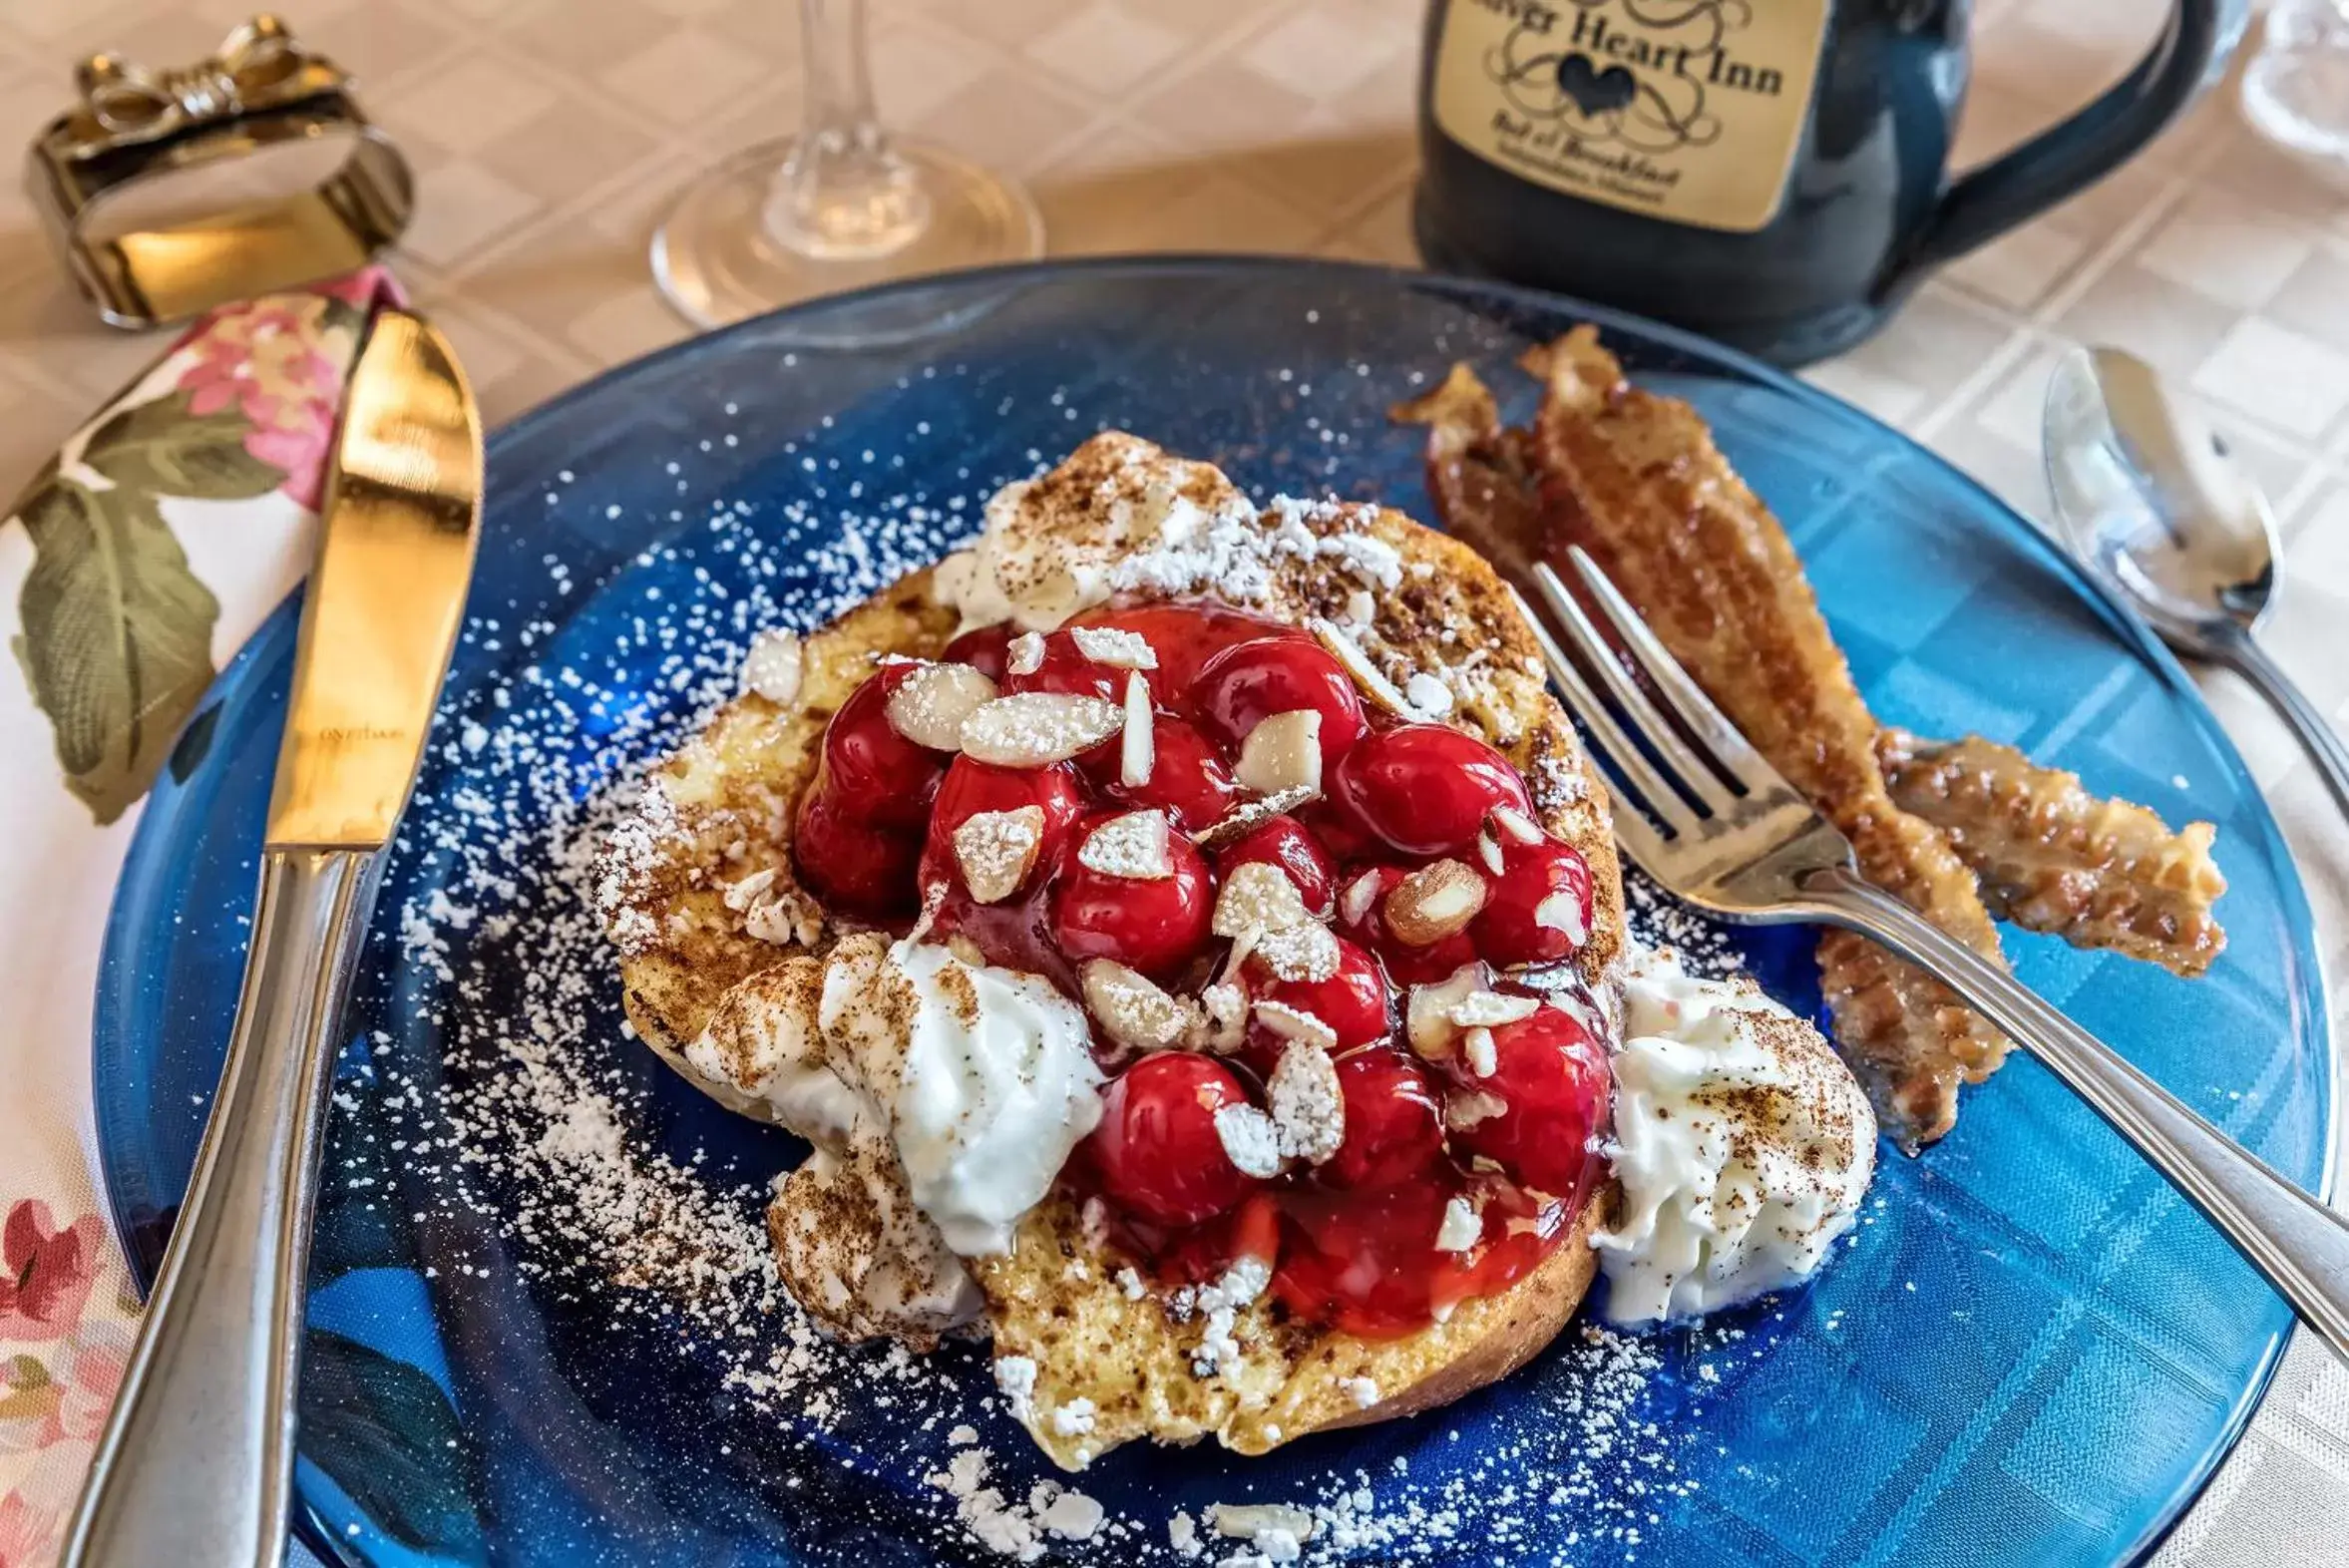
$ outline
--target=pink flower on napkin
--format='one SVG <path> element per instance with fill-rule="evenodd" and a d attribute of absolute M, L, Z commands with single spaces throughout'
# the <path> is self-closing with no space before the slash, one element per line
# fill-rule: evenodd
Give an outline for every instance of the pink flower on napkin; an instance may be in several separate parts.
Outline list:
<path fill-rule="evenodd" d="M 347 352 L 331 356 L 320 347 L 337 328 L 326 324 L 330 303 L 319 295 L 281 295 L 216 311 L 205 330 L 187 346 L 196 359 L 177 383 L 189 396 L 189 412 L 200 418 L 233 409 L 249 424 L 242 443 L 252 457 L 284 473 L 286 493 L 303 506 L 315 509 L 336 419 Z"/>
<path fill-rule="evenodd" d="M 76 1326 L 96 1275 L 103 1229 L 96 1215 L 87 1215 L 65 1227 L 56 1229 L 46 1203 L 31 1199 L 18 1201 L 0 1227 L 0 1346 L 13 1342 L 45 1342 L 62 1338 Z"/>

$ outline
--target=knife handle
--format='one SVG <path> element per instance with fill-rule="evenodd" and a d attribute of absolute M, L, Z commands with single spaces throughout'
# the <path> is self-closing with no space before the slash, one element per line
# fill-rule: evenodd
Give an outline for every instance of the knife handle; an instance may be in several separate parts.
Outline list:
<path fill-rule="evenodd" d="M 294 1451 L 295 1401 L 311 1224 L 339 1020 L 375 894 L 377 855 L 359 850 L 265 850 L 238 1012 L 205 1134 L 117 1401 L 101 1440 L 60 1560 L 63 1568 L 276 1568 L 284 1558 Z"/>

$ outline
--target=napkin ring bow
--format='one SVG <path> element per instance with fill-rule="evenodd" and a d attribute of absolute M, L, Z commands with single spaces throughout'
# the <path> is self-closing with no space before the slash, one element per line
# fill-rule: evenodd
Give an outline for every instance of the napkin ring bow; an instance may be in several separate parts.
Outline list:
<path fill-rule="evenodd" d="M 155 70 L 113 54 L 95 54 L 77 68 L 78 103 L 47 126 L 29 150 L 27 182 L 78 286 L 111 325 L 144 327 L 193 315 L 218 303 L 274 291 L 358 267 L 405 228 L 413 209 L 413 177 L 394 143 L 357 108 L 350 77 L 328 59 L 303 47 L 277 17 L 263 14 L 232 30 L 214 55 L 182 69 Z M 130 188 L 291 145 L 347 141 L 348 155 L 326 179 L 292 196 L 227 197 L 231 207 L 112 232 L 97 217 Z"/>

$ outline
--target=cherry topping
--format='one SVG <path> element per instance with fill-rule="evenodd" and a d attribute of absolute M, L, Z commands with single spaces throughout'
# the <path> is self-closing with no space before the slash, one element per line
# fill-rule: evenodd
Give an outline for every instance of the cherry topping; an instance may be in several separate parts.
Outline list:
<path fill-rule="evenodd" d="M 1291 878 L 1308 910 L 1325 919 L 1331 914 L 1336 888 L 1337 871 L 1327 852 L 1310 832 L 1292 816 L 1282 815 L 1269 820 L 1224 848 L 1214 859 L 1219 880 L 1227 880 L 1237 866 L 1254 862 L 1273 865 Z"/>
<path fill-rule="evenodd" d="M 864 920 L 885 923 L 913 916 L 918 907 L 916 874 L 923 844 L 918 834 L 900 827 L 886 827 L 855 817 L 835 785 L 821 784 L 802 796 L 791 848 L 801 881 L 827 906 Z"/>
<path fill-rule="evenodd" d="M 1506 1109 L 1454 1130 L 1454 1146 L 1498 1161 L 1515 1180 L 1541 1192 L 1579 1202 L 1589 1185 L 1597 1159 L 1593 1137 L 1606 1127 L 1610 1101 L 1610 1074 L 1605 1050 L 1579 1018 L 1557 1007 L 1546 1004 L 1526 1018 L 1492 1028 L 1495 1070 L 1483 1078 L 1473 1075 L 1463 1060 L 1455 1064 L 1454 1077 L 1464 1089 L 1497 1095 Z"/>
<path fill-rule="evenodd" d="M 1164 1226 L 1197 1225 L 1235 1208 L 1257 1184 L 1232 1164 L 1214 1123 L 1217 1110 L 1248 1103 L 1239 1079 L 1222 1063 L 1196 1052 L 1166 1051 L 1143 1057 L 1104 1089 L 1102 1119 L 1084 1145 L 1108 1198 L 1138 1217 Z"/>
<path fill-rule="evenodd" d="M 1014 627 L 1007 621 L 963 632 L 948 643 L 942 655 L 942 661 L 967 663 L 979 669 L 999 686 L 1004 682 L 1007 644 L 1014 633 Z"/>
<path fill-rule="evenodd" d="M 923 665 L 912 661 L 886 663 L 854 690 L 828 723 L 822 749 L 825 785 L 836 794 L 836 809 L 846 817 L 874 823 L 920 829 L 929 817 L 936 792 L 947 767 L 947 757 L 903 737 L 890 723 L 885 709 L 890 694 Z"/>
<path fill-rule="evenodd" d="M 1082 847 L 1095 829 L 1125 813 L 1105 811 L 1080 824 L 1068 840 L 1051 906 L 1051 935 L 1071 964 L 1094 958 L 1107 958 L 1157 980 L 1171 976 L 1201 952 L 1209 939 L 1215 888 L 1202 855 L 1180 832 L 1168 831 L 1166 847 L 1170 876 L 1141 878 L 1113 875 L 1082 864 Z"/>
<path fill-rule="evenodd" d="M 1153 722 L 1153 763 L 1147 782 L 1133 787 L 1120 782 L 1121 755 L 1113 743 L 1084 758 L 1087 774 L 1112 798 L 1137 807 L 1160 806 L 1169 812 L 1177 828 L 1186 833 L 1198 832 L 1229 814 L 1240 795 L 1223 755 L 1195 726 L 1183 719 L 1160 713 Z"/>
<path fill-rule="evenodd" d="M 1393 1047 L 1379 1046 L 1349 1053 L 1338 1061 L 1337 1070 L 1345 1107 L 1346 1134 L 1338 1153 L 1319 1169 L 1323 1182 L 1343 1188 L 1384 1188 L 1422 1174 L 1441 1156 L 1443 1145 L 1440 1108 L 1427 1074 L 1412 1057 Z"/>
<path fill-rule="evenodd" d="M 1069 631 L 1064 628 L 1043 636 L 1043 657 L 1036 668 L 1023 672 L 1007 672 L 999 685 L 1004 693 L 1043 691 L 1100 697 L 1115 701 L 1122 701 L 1128 670 L 1093 661 L 1078 649 Z"/>
<path fill-rule="evenodd" d="M 1339 883 L 1336 930 L 1376 954 L 1397 986 L 1439 982 L 1478 957 L 1467 929 L 1420 947 L 1405 943 L 1387 926 L 1383 913 L 1387 895 L 1410 874 L 1407 868 L 1388 865 L 1349 870 Z M 1365 876 L 1373 880 L 1368 889 L 1360 886 Z"/>
<path fill-rule="evenodd" d="M 1579 950 L 1591 930 L 1593 891 L 1588 864 L 1574 847 L 1546 834 L 1533 844 L 1522 844 L 1503 831 L 1493 834 L 1501 848 L 1503 873 L 1487 878 L 1488 900 L 1468 931 L 1480 956 L 1496 967 L 1511 967 L 1560 960 Z"/>
<path fill-rule="evenodd" d="M 1034 862 L 1020 886 L 1025 889 L 1041 879 L 1057 863 L 1071 828 L 1084 811 L 1077 778 L 1067 763 L 1029 770 L 987 764 L 968 756 L 958 756 L 949 768 L 938 794 L 921 866 L 920 883 L 925 889 L 945 880 L 961 887 L 960 863 L 954 847 L 954 832 L 972 817 L 983 813 L 1016 811 L 1032 805 L 1041 809 L 1044 822 Z"/>
<path fill-rule="evenodd" d="M 1236 752 L 1261 720 L 1286 712 L 1310 709 L 1322 715 L 1319 735 L 1325 775 L 1367 733 L 1367 722 L 1352 678 L 1338 660 L 1316 642 L 1295 634 L 1283 634 L 1237 643 L 1204 662 L 1190 686 L 1190 699 L 1205 727 Z"/>
<path fill-rule="evenodd" d="M 1242 969 L 1250 1000 L 1270 1000 L 1313 1014 L 1337 1033 L 1337 1050 L 1346 1050 L 1379 1041 L 1391 1031 L 1387 980 L 1375 958 L 1355 943 L 1339 939 L 1340 964 L 1336 974 L 1324 980 L 1284 980 L 1276 978 L 1260 959 L 1252 957 Z M 1258 1020 L 1249 1024 L 1248 1041 L 1251 1058 L 1268 1068 L 1277 1062 L 1287 1039 Z"/>
<path fill-rule="evenodd" d="M 1329 781 L 1330 798 L 1358 829 L 1397 854 L 1420 858 L 1468 853 L 1491 811 L 1503 806 L 1531 816 L 1532 808 L 1523 782 L 1507 760 L 1484 742 L 1441 724 L 1405 724 L 1370 736 L 1341 759 Z"/>

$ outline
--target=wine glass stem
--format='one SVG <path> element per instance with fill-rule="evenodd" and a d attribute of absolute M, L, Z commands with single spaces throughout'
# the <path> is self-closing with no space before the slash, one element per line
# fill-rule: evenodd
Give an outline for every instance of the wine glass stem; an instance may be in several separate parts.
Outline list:
<path fill-rule="evenodd" d="M 763 217 L 769 237 L 801 254 L 825 260 L 884 256 L 914 241 L 930 222 L 929 201 L 914 171 L 894 153 L 876 112 L 869 65 L 866 0 L 800 0 L 805 105 L 802 132 L 777 172 Z"/>

